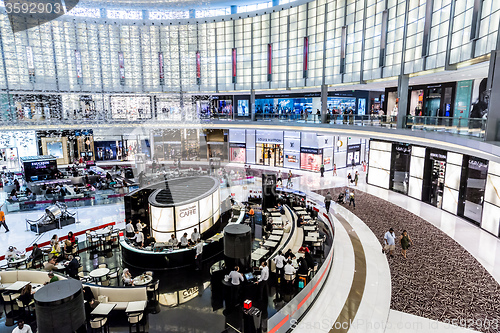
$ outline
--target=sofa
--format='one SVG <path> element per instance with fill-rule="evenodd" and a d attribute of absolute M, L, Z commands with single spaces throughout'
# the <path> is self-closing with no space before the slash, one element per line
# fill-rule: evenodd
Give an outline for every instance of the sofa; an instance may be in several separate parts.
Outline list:
<path fill-rule="evenodd" d="M 30 270 L 7 270 L 5 271 L 0 271 L 1 283 L 1 287 L 0 289 L 4 289 L 12 284 L 17 281 L 28 281 L 33 283 L 42 284 L 49 282 L 48 271 Z M 65 280 L 66 277 L 56 273 L 54 273 L 58 276 L 59 280 Z"/>
<path fill-rule="evenodd" d="M 85 286 L 89 286 L 91 289 L 95 299 L 99 301 L 99 296 L 103 296 L 107 297 L 107 303 L 112 303 L 116 304 L 115 310 L 122 310 L 124 311 L 127 307 L 129 302 L 138 301 L 147 301 L 147 294 L 146 287 L 105 287 L 92 284 L 85 284 Z"/>

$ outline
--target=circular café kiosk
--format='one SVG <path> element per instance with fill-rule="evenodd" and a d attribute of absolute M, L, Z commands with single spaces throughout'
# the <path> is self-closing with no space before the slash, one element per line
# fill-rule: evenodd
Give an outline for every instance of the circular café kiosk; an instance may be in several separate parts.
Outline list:
<path fill-rule="evenodd" d="M 173 233 L 178 241 L 186 232 L 189 240 L 195 228 L 201 233 L 201 237 L 204 243 L 202 260 L 210 259 L 223 251 L 222 233 L 220 233 L 227 222 L 228 216 L 223 212 L 229 212 L 229 202 L 224 201 L 222 207 L 228 206 L 228 209 L 221 209 L 220 191 L 219 180 L 213 177 L 203 176 L 177 178 L 169 180 L 142 188 L 128 194 L 124 199 L 126 219 L 135 222 L 139 220 L 147 225 L 150 232 L 157 242 L 153 245 L 140 249 L 127 239 L 120 240 L 123 262 L 132 267 L 143 269 L 160 270 L 174 269 L 195 265 L 195 247 L 184 248 L 172 247 L 167 244 Z"/>

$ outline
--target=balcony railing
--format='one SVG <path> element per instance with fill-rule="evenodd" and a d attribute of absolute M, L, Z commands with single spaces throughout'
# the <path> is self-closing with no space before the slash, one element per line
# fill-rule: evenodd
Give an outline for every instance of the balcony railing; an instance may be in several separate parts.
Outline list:
<path fill-rule="evenodd" d="M 486 128 L 486 119 L 482 118 L 464 118 L 444 117 L 422 116 L 406 116 L 405 118 L 406 127 L 415 130 L 419 130 L 441 132 L 476 137 L 484 139 Z"/>

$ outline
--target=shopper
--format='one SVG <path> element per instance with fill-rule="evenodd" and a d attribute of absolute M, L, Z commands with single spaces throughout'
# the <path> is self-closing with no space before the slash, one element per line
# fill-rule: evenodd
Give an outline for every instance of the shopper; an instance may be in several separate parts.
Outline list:
<path fill-rule="evenodd" d="M 357 186 L 359 178 L 359 174 L 358 171 L 356 171 L 354 177 L 355 186 Z"/>
<path fill-rule="evenodd" d="M 324 177 L 324 170 L 325 172 L 324 164 L 322 164 L 321 163 L 320 168 L 321 177 Z"/>
<path fill-rule="evenodd" d="M 333 166 L 333 176 L 337 176 L 337 168 L 335 163 Z"/>
<path fill-rule="evenodd" d="M 196 265 L 196 270 L 201 270 L 202 266 L 203 247 L 203 242 L 198 237 L 196 248 L 196 253 L 195 257 Z"/>
<path fill-rule="evenodd" d="M 332 198 L 329 191 L 328 191 L 324 199 L 325 207 L 327 214 L 329 213 L 329 210 Z"/>
<path fill-rule="evenodd" d="M 3 210 L 1 210 L 3 207 L 3 203 L 0 207 L 0 229 L 2 225 L 6 230 L 6 233 L 10 231 L 6 223 L 5 216 L 5 214 Z"/>
<path fill-rule="evenodd" d="M 279 280 L 280 283 L 283 278 L 283 273 L 284 263 L 286 259 L 285 258 L 283 255 L 282 251 L 281 250 L 277 253 L 279 254 L 273 259 L 274 263 L 275 263 L 277 276 Z"/>
<path fill-rule="evenodd" d="M 386 232 L 384 236 L 384 248 L 382 249 L 382 253 L 386 254 L 387 252 L 387 250 L 391 258 L 393 258 L 393 253 L 395 249 L 395 238 L 394 229 L 390 227 L 389 231 Z"/>
<path fill-rule="evenodd" d="M 348 173 L 347 180 L 348 178 L 348 184 L 352 182 L 352 177 L 351 173 Z"/>
<path fill-rule="evenodd" d="M 400 242 L 402 250 L 401 251 L 402 254 L 405 259 L 407 258 L 407 250 L 413 243 L 411 239 L 406 230 L 403 230 L 402 234 L 400 237 Z"/>
<path fill-rule="evenodd" d="M 355 208 L 355 198 L 354 191 L 352 191 L 351 193 L 350 191 L 349 200 L 349 205 L 350 207 L 352 202 L 353 208 L 354 210 Z"/>
<path fill-rule="evenodd" d="M 287 188 L 292 187 L 293 187 L 292 178 L 293 174 L 292 176 L 292 171 L 290 170 L 289 169 L 287 182 L 286 186 Z"/>
<path fill-rule="evenodd" d="M 32 331 L 31 327 L 27 324 L 25 324 L 23 319 L 20 319 L 17 324 L 17 327 L 11 332 L 14 333 L 32 333 Z"/>
<path fill-rule="evenodd" d="M 260 268 L 261 273 L 257 282 L 255 283 L 259 285 L 259 295 L 261 300 L 264 299 L 264 290 L 266 294 L 266 297 L 269 293 L 268 289 L 269 269 L 267 266 L 267 263 L 264 259 L 261 263 Z"/>
<path fill-rule="evenodd" d="M 282 186 L 282 175 L 281 170 L 279 170 L 277 176 L 277 184 L 280 186 Z"/>

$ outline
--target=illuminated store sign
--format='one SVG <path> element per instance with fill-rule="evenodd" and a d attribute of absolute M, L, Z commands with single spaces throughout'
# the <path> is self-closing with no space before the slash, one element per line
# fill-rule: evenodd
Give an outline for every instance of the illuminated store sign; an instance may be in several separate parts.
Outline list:
<path fill-rule="evenodd" d="M 256 133 L 256 143 L 271 144 L 283 144 L 283 132 L 281 131 L 265 131 L 257 130 Z"/>

